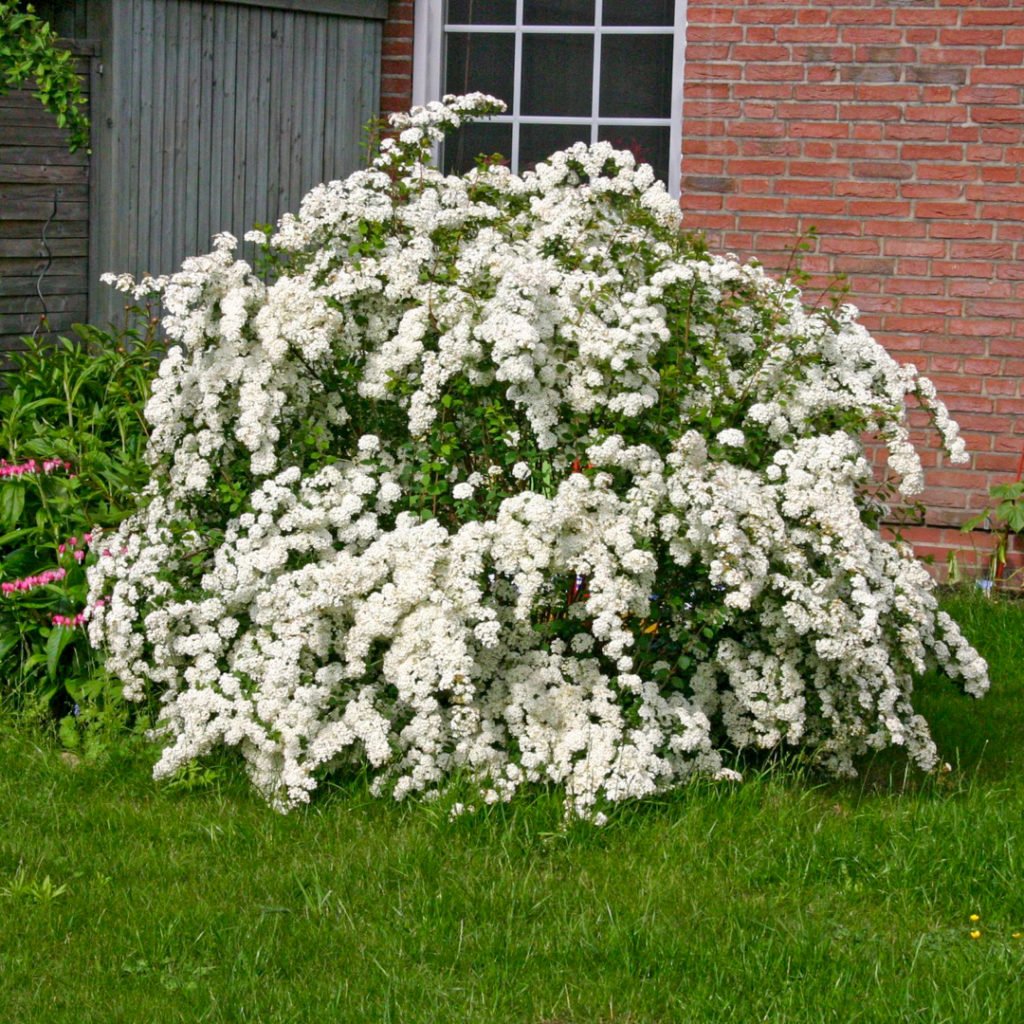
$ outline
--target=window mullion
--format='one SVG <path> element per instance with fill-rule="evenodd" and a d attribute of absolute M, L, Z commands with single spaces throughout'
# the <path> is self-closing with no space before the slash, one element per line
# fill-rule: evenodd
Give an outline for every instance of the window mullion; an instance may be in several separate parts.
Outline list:
<path fill-rule="evenodd" d="M 524 0 L 516 0 L 516 10 L 515 31 L 512 110 L 512 151 L 510 155 L 512 173 L 519 173 L 520 123 L 522 84 L 522 60 Z"/>
<path fill-rule="evenodd" d="M 591 146 L 598 141 L 598 122 L 600 107 L 600 91 L 602 40 L 603 0 L 595 0 L 595 15 L 593 63 L 592 78 L 592 101 L 590 135 Z"/>

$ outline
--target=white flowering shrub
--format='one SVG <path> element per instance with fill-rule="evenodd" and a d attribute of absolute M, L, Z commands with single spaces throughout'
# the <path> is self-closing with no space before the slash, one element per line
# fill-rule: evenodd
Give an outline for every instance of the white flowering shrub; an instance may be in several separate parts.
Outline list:
<path fill-rule="evenodd" d="M 474 94 L 392 119 L 398 132 L 367 170 L 314 189 L 265 244 L 276 269 L 269 284 L 236 258 L 230 236 L 167 280 L 119 286 L 161 292 L 170 347 L 148 405 L 152 478 L 140 511 L 97 545 L 106 551 L 91 572 L 91 636 L 130 697 L 159 696 L 165 749 L 155 771 L 162 776 L 222 745 L 239 748 L 257 787 L 282 810 L 307 800 L 324 773 L 351 762 L 369 765 L 378 790 L 398 796 L 435 790 L 455 771 L 478 782 L 484 800 L 506 800 L 525 782 L 561 783 L 570 813 L 597 817 L 603 804 L 674 788 L 696 770 L 723 774 L 720 750 L 798 745 L 841 773 L 863 752 L 898 743 L 925 769 L 937 758 L 925 722 L 912 708 L 913 677 L 934 662 L 976 696 L 987 688 L 986 665 L 937 606 L 930 577 L 905 546 L 880 538 L 881 505 L 861 439 L 880 437 L 904 495 L 922 488 L 922 469 L 905 427 L 908 397 L 930 412 L 953 461 L 964 460 L 963 444 L 929 382 L 892 360 L 857 322 L 853 308 L 808 314 L 797 291 L 736 260 L 709 255 L 679 233 L 679 209 L 647 167 L 605 144 L 575 146 L 520 176 L 487 162 L 461 178 L 432 168 L 429 149 L 444 131 L 501 105 Z"/>

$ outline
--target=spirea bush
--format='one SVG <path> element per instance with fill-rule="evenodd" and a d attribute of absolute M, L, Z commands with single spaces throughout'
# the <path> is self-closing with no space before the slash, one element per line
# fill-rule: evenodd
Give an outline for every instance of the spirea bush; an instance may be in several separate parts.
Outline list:
<path fill-rule="evenodd" d="M 142 509 L 107 538 L 91 577 L 91 636 L 131 696 L 160 695 L 165 746 L 155 774 L 166 775 L 222 745 L 239 748 L 257 787 L 282 810 L 308 800 L 322 775 L 345 764 L 366 764 L 380 793 L 432 793 L 455 773 L 476 782 L 485 801 L 507 800 L 524 783 L 561 783 L 570 813 L 597 818 L 606 804 L 674 788 L 695 771 L 723 774 L 722 750 L 803 746 L 830 769 L 847 773 L 860 753 L 898 743 L 926 770 L 937 760 L 926 723 L 912 708 L 913 676 L 933 662 L 977 696 L 987 688 L 986 665 L 937 606 L 930 577 L 905 546 L 880 537 L 882 506 L 861 438 L 877 436 L 904 495 L 922 488 L 922 470 L 905 423 L 908 398 L 928 410 L 953 461 L 966 458 L 957 431 L 928 381 L 891 359 L 857 322 L 855 309 L 806 313 L 797 289 L 771 280 L 759 267 L 708 254 L 680 234 L 678 206 L 646 166 L 605 144 L 572 146 L 520 176 L 488 160 L 461 178 L 431 167 L 430 148 L 446 131 L 502 105 L 473 94 L 401 115 L 369 169 L 315 188 L 269 239 L 256 232 L 276 270 L 268 284 L 237 258 L 229 235 L 168 279 L 119 287 L 161 293 L 170 348 L 148 404 L 152 474 Z"/>

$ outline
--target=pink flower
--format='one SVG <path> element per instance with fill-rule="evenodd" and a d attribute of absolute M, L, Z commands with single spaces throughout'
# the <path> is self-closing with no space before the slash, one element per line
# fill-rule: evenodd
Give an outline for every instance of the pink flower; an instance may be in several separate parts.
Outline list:
<path fill-rule="evenodd" d="M 62 568 L 48 569 L 39 574 L 0 584 L 0 592 L 6 595 L 15 592 L 32 590 L 40 586 L 59 581 L 66 576 L 66 570 Z"/>
<path fill-rule="evenodd" d="M 67 616 L 55 613 L 52 617 L 52 624 L 55 626 L 62 626 L 68 628 L 75 628 L 83 624 L 86 618 L 84 611 L 72 616 Z"/>

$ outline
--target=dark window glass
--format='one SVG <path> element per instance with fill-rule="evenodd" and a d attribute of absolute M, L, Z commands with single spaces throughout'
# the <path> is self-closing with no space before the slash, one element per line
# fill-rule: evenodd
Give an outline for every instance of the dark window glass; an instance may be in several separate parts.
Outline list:
<path fill-rule="evenodd" d="M 447 61 L 445 87 L 446 93 L 461 94 L 478 91 L 494 96 L 505 101 L 511 110 L 513 100 L 514 76 L 514 38 L 513 34 L 467 33 L 450 33 L 446 35 L 447 45 Z"/>
<path fill-rule="evenodd" d="M 525 115 L 590 117 L 591 113 L 593 66 L 593 36 L 587 35 L 524 34 L 522 46 L 522 95 L 520 112 Z"/>
<path fill-rule="evenodd" d="M 626 117 L 665 118 L 673 116 L 671 108 L 671 95 L 673 40 L 672 35 L 602 35 L 600 116 L 617 118 Z"/>
<path fill-rule="evenodd" d="M 450 24 L 515 24 L 515 0 L 448 0 L 446 22 Z"/>
<path fill-rule="evenodd" d="M 520 172 L 530 169 L 556 151 L 564 149 L 576 142 L 583 141 L 589 143 L 590 137 L 590 128 L 586 125 L 566 125 L 522 124 L 520 128 L 519 163 Z"/>
<path fill-rule="evenodd" d="M 651 165 L 657 177 L 664 182 L 668 180 L 670 144 L 670 127 L 626 125 L 604 125 L 599 128 L 599 139 L 611 143 L 615 148 L 632 152 L 638 163 L 647 163 Z"/>
<path fill-rule="evenodd" d="M 500 154 L 507 161 L 511 153 L 512 143 L 512 126 L 508 124 L 497 124 L 486 122 L 468 124 L 461 128 L 445 141 L 443 155 L 443 165 L 446 173 L 464 173 L 475 166 L 477 157 L 481 155 L 490 156 Z"/>
<path fill-rule="evenodd" d="M 645 26 L 670 26 L 674 25 L 675 9 L 675 0 L 603 0 L 602 25 Z"/>
<path fill-rule="evenodd" d="M 594 0 L 524 0 L 524 25 L 581 25 L 590 26 L 594 24 L 595 8 Z"/>

